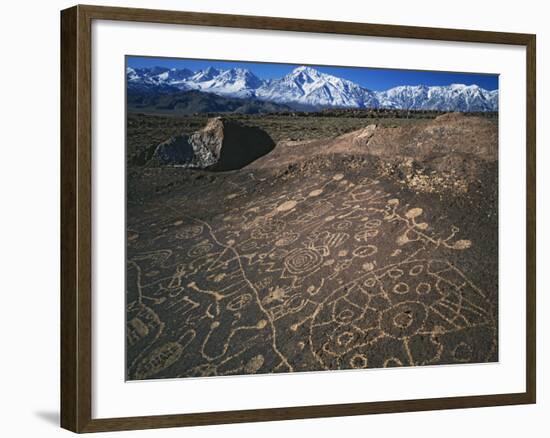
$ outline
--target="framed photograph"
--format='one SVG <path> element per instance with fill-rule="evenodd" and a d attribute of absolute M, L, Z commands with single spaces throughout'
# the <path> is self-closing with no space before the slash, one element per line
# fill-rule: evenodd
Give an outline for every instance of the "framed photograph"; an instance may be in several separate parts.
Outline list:
<path fill-rule="evenodd" d="M 87 6 L 76 6 L 61 12 L 61 238 L 61 424 L 76 433 L 535 403 L 535 35 L 526 34 Z"/>

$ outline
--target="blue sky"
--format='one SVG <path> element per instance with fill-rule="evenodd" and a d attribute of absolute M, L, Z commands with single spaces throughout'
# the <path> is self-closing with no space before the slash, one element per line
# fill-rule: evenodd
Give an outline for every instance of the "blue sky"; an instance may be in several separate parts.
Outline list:
<path fill-rule="evenodd" d="M 379 91 L 402 85 L 448 85 L 454 83 L 459 83 L 468 85 L 475 84 L 488 90 L 498 89 L 498 75 L 492 74 L 483 74 L 429 71 L 369 68 L 361 67 L 338 67 L 310 65 L 320 71 L 350 80 L 368 89 Z M 288 64 L 205 60 L 147 57 L 127 56 L 127 67 L 151 67 L 158 66 L 172 68 L 186 68 L 194 71 L 203 69 L 210 66 L 221 69 L 236 68 L 247 68 L 260 78 L 265 79 L 280 78 L 301 64 Z"/>

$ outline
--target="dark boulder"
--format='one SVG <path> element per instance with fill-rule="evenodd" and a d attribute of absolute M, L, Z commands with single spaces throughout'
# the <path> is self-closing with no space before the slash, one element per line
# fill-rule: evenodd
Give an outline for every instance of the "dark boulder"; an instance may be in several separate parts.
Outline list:
<path fill-rule="evenodd" d="M 205 127 L 192 135 L 190 139 L 195 155 L 202 168 L 217 171 L 235 170 L 243 167 L 269 152 L 274 148 L 275 144 L 269 135 L 260 128 L 248 126 L 223 118 L 219 117 L 209 120 Z"/>
<path fill-rule="evenodd" d="M 194 152 L 193 148 L 189 142 L 189 137 L 186 135 L 179 135 L 170 138 L 158 145 L 155 149 L 151 158 L 154 164 L 165 165 L 188 165 L 192 163 L 194 156 Z"/>
<path fill-rule="evenodd" d="M 165 141 L 148 149 L 139 158 L 139 164 L 145 164 L 156 166 L 179 166 L 217 171 L 224 171 L 240 169 L 262 156 L 268 153 L 274 148 L 275 144 L 269 135 L 260 128 L 247 126 L 235 121 L 230 120 L 220 117 L 209 119 L 205 127 L 190 135 L 184 134 L 172 137 Z"/>

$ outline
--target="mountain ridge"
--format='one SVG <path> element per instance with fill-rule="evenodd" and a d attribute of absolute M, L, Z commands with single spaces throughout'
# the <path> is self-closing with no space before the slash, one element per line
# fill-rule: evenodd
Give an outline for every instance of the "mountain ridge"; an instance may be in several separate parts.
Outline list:
<path fill-rule="evenodd" d="M 194 90 L 234 98 L 246 98 L 279 104 L 310 106 L 314 108 L 380 108 L 412 110 L 432 110 L 470 112 L 475 111 L 498 111 L 498 90 L 487 90 L 477 85 L 453 84 L 440 86 L 414 85 L 401 85 L 382 91 L 374 91 L 359 85 L 352 81 L 325 73 L 308 66 L 300 66 L 281 78 L 265 80 L 261 79 L 248 69 L 241 68 L 221 69 L 210 67 L 194 72 L 188 69 L 181 69 L 160 67 L 142 68 L 126 68 L 128 90 L 137 91 L 163 92 Z"/>

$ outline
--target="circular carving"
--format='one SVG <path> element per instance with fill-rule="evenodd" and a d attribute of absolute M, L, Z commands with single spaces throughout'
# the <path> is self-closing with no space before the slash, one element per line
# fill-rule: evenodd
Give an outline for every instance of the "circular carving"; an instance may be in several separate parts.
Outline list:
<path fill-rule="evenodd" d="M 337 231 L 343 231 L 351 227 L 352 225 L 351 221 L 347 220 L 344 220 L 337 222 L 332 225 L 332 228 Z"/>
<path fill-rule="evenodd" d="M 360 258 L 367 257 L 374 255 L 378 250 L 377 246 L 371 245 L 367 245 L 365 246 L 360 246 L 356 248 L 353 252 L 353 255 Z"/>
<path fill-rule="evenodd" d="M 359 242 L 366 242 L 368 239 L 376 237 L 378 235 L 379 231 L 378 229 L 367 229 L 362 231 L 361 231 L 354 236 L 355 240 Z"/>
<path fill-rule="evenodd" d="M 359 354 L 357 354 L 353 355 L 349 363 L 352 369 L 360 369 L 367 368 L 368 364 L 368 359 L 366 355 L 357 353 Z"/>
<path fill-rule="evenodd" d="M 294 312 L 299 310 L 304 306 L 305 302 L 305 301 L 304 297 L 300 294 L 295 294 L 297 295 L 292 296 L 289 300 L 285 302 L 285 307 L 290 311 Z"/>
<path fill-rule="evenodd" d="M 423 265 L 419 264 L 412 267 L 409 271 L 409 275 L 414 276 L 416 276 L 420 274 L 424 269 Z"/>
<path fill-rule="evenodd" d="M 396 314 L 393 319 L 393 325 L 402 329 L 404 329 L 408 327 L 412 324 L 413 320 L 411 313 L 403 312 Z"/>
<path fill-rule="evenodd" d="M 250 294 L 246 293 L 246 294 L 241 295 L 232 299 L 227 305 L 227 309 L 231 311 L 236 311 L 240 310 L 249 304 L 252 299 L 252 297 Z"/>
<path fill-rule="evenodd" d="M 395 279 L 399 278 L 404 274 L 403 270 L 402 270 L 398 268 L 392 268 L 389 272 L 388 270 L 388 275 L 390 278 Z"/>
<path fill-rule="evenodd" d="M 336 339 L 338 345 L 341 346 L 345 346 L 349 344 L 350 344 L 354 337 L 353 333 L 349 331 L 347 331 L 338 335 Z"/>
<path fill-rule="evenodd" d="M 425 282 L 422 282 L 417 285 L 416 290 L 418 294 L 423 295 L 428 294 L 431 290 L 431 286 L 430 284 Z"/>
<path fill-rule="evenodd" d="M 467 362 L 471 360 L 473 352 L 471 346 L 464 342 L 460 342 L 454 349 L 452 353 L 455 360 L 459 361 L 460 362 Z"/>
<path fill-rule="evenodd" d="M 405 294 L 409 292 L 409 288 L 408 284 L 403 282 L 398 282 L 393 288 L 393 292 L 397 294 Z"/>
<path fill-rule="evenodd" d="M 204 228 L 200 225 L 189 225 L 178 231 L 176 235 L 177 238 L 186 240 L 189 239 L 196 237 L 202 233 Z"/>
<path fill-rule="evenodd" d="M 379 227 L 380 227 L 381 223 L 382 223 L 380 219 L 373 219 L 366 221 L 362 226 L 362 228 L 367 229 L 375 229 Z"/>
<path fill-rule="evenodd" d="M 377 285 L 377 281 L 375 277 L 368 277 L 363 283 L 363 285 L 367 288 L 371 288 Z"/>
<path fill-rule="evenodd" d="M 381 320 L 381 327 L 385 332 L 394 337 L 400 339 L 414 335 L 423 325 L 427 315 L 427 313 L 424 305 L 418 302 L 403 302 L 392 307 L 383 312 Z"/>
<path fill-rule="evenodd" d="M 213 244 L 209 242 L 202 242 L 194 246 L 189 250 L 188 255 L 192 257 L 199 257 L 207 254 L 212 250 L 213 246 Z"/>
<path fill-rule="evenodd" d="M 282 235 L 275 243 L 276 246 L 281 247 L 289 245 L 293 243 L 299 238 L 299 234 L 294 232 L 286 232 L 282 234 Z"/>
<path fill-rule="evenodd" d="M 348 323 L 354 319 L 355 313 L 350 309 L 344 309 L 336 316 L 336 320 L 341 323 Z"/>
<path fill-rule="evenodd" d="M 284 222 L 279 220 L 266 220 L 261 221 L 261 222 L 251 233 L 252 238 L 257 239 L 269 239 L 278 236 L 283 230 L 285 226 Z"/>
<path fill-rule="evenodd" d="M 293 252 L 287 256 L 284 262 L 286 269 L 292 274 L 302 274 L 313 270 L 319 266 L 322 262 L 322 258 L 319 253 L 311 249 L 307 248 L 303 248 Z"/>

